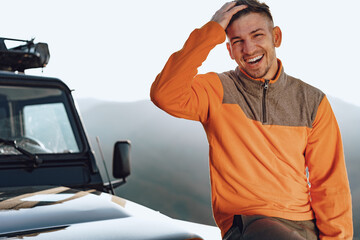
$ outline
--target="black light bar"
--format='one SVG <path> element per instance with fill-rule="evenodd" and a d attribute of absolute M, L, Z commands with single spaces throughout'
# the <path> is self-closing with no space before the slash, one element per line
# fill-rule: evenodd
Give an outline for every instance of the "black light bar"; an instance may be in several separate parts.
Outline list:
<path fill-rule="evenodd" d="M 49 61 L 50 55 L 47 43 L 34 43 L 34 39 L 30 40 L 23 40 L 7 38 L 0 38 L 0 70 L 24 72 L 26 69 L 35 68 L 45 67 Z M 4 41 L 20 42 L 20 45 L 8 49 Z"/>

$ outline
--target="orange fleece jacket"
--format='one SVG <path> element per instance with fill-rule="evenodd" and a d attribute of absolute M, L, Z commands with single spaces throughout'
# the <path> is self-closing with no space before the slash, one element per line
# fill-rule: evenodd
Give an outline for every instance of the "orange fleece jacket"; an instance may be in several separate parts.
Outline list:
<path fill-rule="evenodd" d="M 220 74 L 213 73 L 197 74 L 197 69 L 206 59 L 210 51 L 217 45 L 225 41 L 226 35 L 222 27 L 214 22 L 209 22 L 201 28 L 194 30 L 182 49 L 171 56 L 162 71 L 157 77 L 151 88 L 151 99 L 160 108 L 172 115 L 177 117 L 200 121 L 205 129 L 209 144 L 210 157 L 209 161 L 213 212 L 215 220 L 223 235 L 231 227 L 234 214 L 251 215 L 263 215 L 293 220 L 309 220 L 315 218 L 321 239 L 351 239 L 353 235 L 351 198 L 339 128 L 327 98 L 322 92 L 292 77 L 285 74 L 280 61 L 280 69 L 275 79 L 268 82 L 263 79 L 252 79 L 239 69 Z M 308 166 L 310 187 L 305 173 Z M 264 91 L 265 81 L 267 86 Z"/>

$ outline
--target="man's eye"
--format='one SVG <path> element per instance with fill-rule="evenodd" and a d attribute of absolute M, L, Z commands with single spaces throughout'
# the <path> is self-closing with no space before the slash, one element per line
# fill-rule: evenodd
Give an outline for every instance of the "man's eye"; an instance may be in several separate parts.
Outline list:
<path fill-rule="evenodd" d="M 237 40 L 233 42 L 232 45 L 240 44 L 242 41 L 243 40 Z"/>

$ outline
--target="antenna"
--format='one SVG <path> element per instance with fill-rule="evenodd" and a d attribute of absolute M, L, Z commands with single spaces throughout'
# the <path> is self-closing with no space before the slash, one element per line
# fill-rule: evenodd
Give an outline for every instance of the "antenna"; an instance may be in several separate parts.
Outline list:
<path fill-rule="evenodd" d="M 98 145 L 99 150 L 103 163 L 107 177 L 109 184 L 110 190 L 113 196 L 114 195 L 115 195 L 112 183 L 111 182 L 107 168 L 104 158 L 104 157 L 100 143 L 100 140 L 98 136 L 96 136 L 96 140 Z"/>

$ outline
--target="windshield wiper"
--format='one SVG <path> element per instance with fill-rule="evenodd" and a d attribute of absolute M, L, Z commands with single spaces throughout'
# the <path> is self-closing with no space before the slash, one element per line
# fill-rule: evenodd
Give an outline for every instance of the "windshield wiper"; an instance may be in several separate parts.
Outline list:
<path fill-rule="evenodd" d="M 28 163 L 32 164 L 31 165 L 31 167 L 35 168 L 39 166 L 42 162 L 43 164 L 43 160 L 38 157 L 37 155 L 32 153 L 17 145 L 17 144 L 16 140 L 11 140 L 1 139 L 0 137 L 0 145 L 1 143 L 5 145 L 14 147 L 15 149 L 27 157 L 28 157 Z"/>

